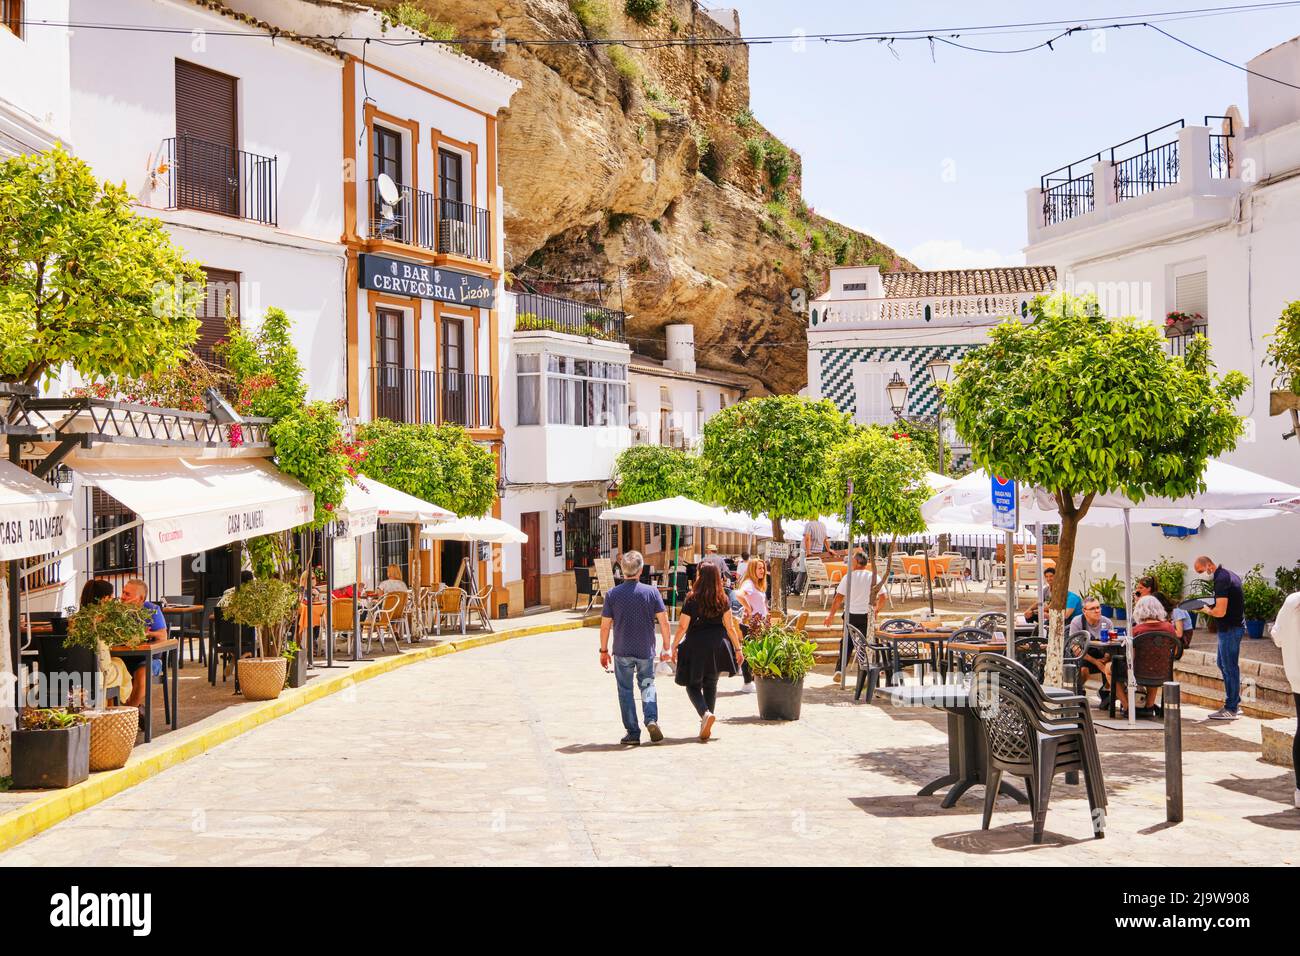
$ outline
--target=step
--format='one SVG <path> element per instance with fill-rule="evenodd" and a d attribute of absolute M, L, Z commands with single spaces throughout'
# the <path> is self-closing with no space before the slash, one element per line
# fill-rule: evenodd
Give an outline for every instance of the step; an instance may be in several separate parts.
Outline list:
<path fill-rule="evenodd" d="M 1241 710 L 1245 715 L 1266 720 L 1294 715 L 1294 701 L 1289 682 L 1281 665 L 1242 658 L 1240 662 L 1242 685 Z M 1218 669 L 1215 654 L 1190 648 L 1175 665 L 1174 677 L 1182 686 L 1183 697 L 1186 702 L 1217 709 L 1224 703 L 1222 678 Z"/>
<path fill-rule="evenodd" d="M 1296 731 L 1295 721 L 1288 719 L 1278 719 L 1264 722 L 1261 726 L 1262 759 L 1268 763 L 1293 769 L 1293 749 Z"/>

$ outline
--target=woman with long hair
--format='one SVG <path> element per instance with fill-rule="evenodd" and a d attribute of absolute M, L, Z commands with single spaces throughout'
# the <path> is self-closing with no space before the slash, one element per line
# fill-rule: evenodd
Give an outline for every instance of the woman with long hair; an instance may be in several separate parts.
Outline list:
<path fill-rule="evenodd" d="M 96 653 L 97 665 L 100 672 L 103 693 L 117 688 L 119 705 L 139 706 L 143 698 L 144 667 L 137 668 L 133 677 L 123 661 L 112 656 L 107 645 L 101 639 L 97 644 Z M 101 579 L 89 579 L 85 584 L 80 595 L 79 607 L 88 607 L 114 597 L 114 589 L 112 583 Z"/>
<path fill-rule="evenodd" d="M 716 692 L 720 673 L 735 674 L 735 661 L 743 661 L 740 632 L 732 613 L 719 570 L 714 564 L 701 564 L 697 571 L 696 580 L 682 607 L 670 653 L 675 665 L 675 683 L 684 687 L 700 718 L 699 740 L 708 740 L 715 720 Z"/>
<path fill-rule="evenodd" d="M 756 558 L 749 562 L 744 576 L 735 592 L 742 609 L 743 617 L 741 628 L 743 634 L 747 635 L 750 629 L 766 621 L 770 613 L 767 601 L 767 584 L 768 580 L 766 563 L 760 559 Z M 742 692 L 753 694 L 756 690 L 751 669 L 747 663 L 740 662 L 744 681 Z"/>

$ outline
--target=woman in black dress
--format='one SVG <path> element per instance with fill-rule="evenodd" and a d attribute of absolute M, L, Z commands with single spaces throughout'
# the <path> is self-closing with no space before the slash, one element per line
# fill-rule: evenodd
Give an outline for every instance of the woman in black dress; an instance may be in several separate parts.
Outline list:
<path fill-rule="evenodd" d="M 676 668 L 675 682 L 684 686 L 701 719 L 699 737 L 703 741 L 709 739 L 715 718 L 716 692 L 720 672 L 734 676 L 736 666 L 743 661 L 739 628 L 733 616 L 718 568 L 714 565 L 701 563 L 696 580 L 682 607 L 671 651 Z"/>

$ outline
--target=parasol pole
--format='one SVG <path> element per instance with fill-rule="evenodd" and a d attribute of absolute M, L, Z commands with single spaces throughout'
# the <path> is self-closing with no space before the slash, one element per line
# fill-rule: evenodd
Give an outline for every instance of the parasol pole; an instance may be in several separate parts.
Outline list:
<path fill-rule="evenodd" d="M 1126 627 L 1125 644 L 1126 674 L 1129 701 L 1128 712 L 1128 720 L 1131 726 L 1136 724 L 1137 692 L 1133 664 L 1133 603 L 1132 599 L 1133 589 L 1132 582 L 1130 509 L 1126 506 L 1123 510 L 1124 538 Z"/>

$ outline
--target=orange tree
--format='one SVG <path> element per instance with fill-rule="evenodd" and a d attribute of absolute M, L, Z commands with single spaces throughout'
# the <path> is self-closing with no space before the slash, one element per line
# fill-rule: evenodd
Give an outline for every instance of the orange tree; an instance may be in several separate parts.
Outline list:
<path fill-rule="evenodd" d="M 831 450 L 850 435 L 850 419 L 827 400 L 813 401 L 795 396 L 784 395 L 750 399 L 721 410 L 704 424 L 702 449 L 703 491 L 707 501 L 755 516 L 763 511 L 771 519 L 774 542 L 784 542 L 783 519 L 809 519 L 840 510 L 844 490 L 835 486 L 826 467 Z M 784 605 L 783 560 L 773 560 L 772 573 L 780 602 Z"/>
<path fill-rule="evenodd" d="M 699 456 L 682 449 L 650 444 L 630 446 L 620 452 L 615 461 L 613 476 L 617 484 L 616 504 L 622 506 L 680 496 L 701 500 L 701 464 Z"/>
<path fill-rule="evenodd" d="M 972 350 L 958 364 L 944 393 L 947 409 L 976 463 L 990 472 L 1051 493 L 1061 517 L 1058 568 L 1050 600 L 1050 636 L 1046 680 L 1059 684 L 1065 608 L 1078 526 L 1097 495 L 1120 491 L 1137 503 L 1148 496 L 1185 496 L 1204 490 L 1202 475 L 1208 459 L 1233 449 L 1244 428 L 1233 404 L 1248 385 L 1242 372 L 1215 375 L 1204 336 L 1195 336 L 1183 356 L 1170 355 L 1158 328 L 1131 317 L 1107 318 L 1092 299 L 1060 293 L 1034 299 L 1028 323 L 1010 319 L 992 329 L 988 344 Z"/>

